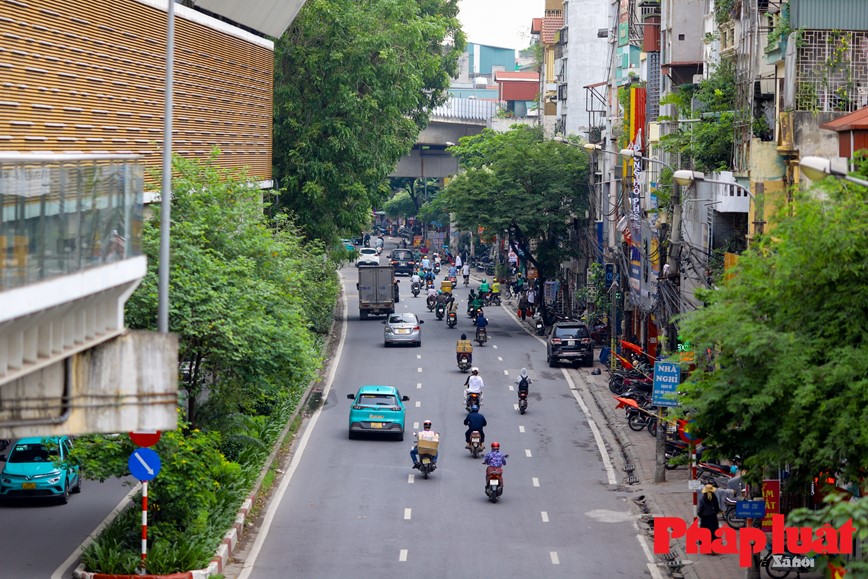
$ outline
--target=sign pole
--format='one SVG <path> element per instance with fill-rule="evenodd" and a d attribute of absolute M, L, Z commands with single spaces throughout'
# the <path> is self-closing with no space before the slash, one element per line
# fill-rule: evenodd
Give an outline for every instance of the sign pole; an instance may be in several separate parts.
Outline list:
<path fill-rule="evenodd" d="M 689 449 L 691 457 L 691 480 L 695 482 L 697 475 L 697 463 L 696 444 L 693 442 L 689 442 Z M 694 490 L 693 495 L 693 506 L 694 520 L 696 520 L 697 492 L 698 491 Z"/>
<path fill-rule="evenodd" d="M 142 481 L 142 533 L 141 556 L 141 568 L 143 575 L 146 571 L 147 543 L 147 525 L 148 481 Z"/>

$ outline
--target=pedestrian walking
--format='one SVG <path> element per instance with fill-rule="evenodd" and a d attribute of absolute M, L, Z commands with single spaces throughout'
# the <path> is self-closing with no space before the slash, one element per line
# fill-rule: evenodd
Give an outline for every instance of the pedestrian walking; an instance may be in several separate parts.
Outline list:
<path fill-rule="evenodd" d="M 721 509 L 715 491 L 715 487 L 711 484 L 706 484 L 698 501 L 697 510 L 697 515 L 700 520 L 700 527 L 709 530 L 711 534 L 711 539 L 715 538 L 714 533 L 719 528 L 718 515 Z"/>
<path fill-rule="evenodd" d="M 524 321 L 526 318 L 529 305 L 527 297 L 527 292 L 521 294 L 519 301 L 518 308 L 518 313 L 520 318 Z"/>

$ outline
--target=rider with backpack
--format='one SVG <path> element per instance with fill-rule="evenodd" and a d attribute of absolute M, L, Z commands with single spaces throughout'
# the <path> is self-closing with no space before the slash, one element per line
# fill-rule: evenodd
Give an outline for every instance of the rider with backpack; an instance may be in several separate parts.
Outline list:
<path fill-rule="evenodd" d="M 526 368 L 522 368 L 520 372 L 520 376 L 514 381 L 517 386 L 517 389 L 519 393 L 523 391 L 528 393 L 530 383 L 532 382 L 528 376 L 528 372 Z"/>

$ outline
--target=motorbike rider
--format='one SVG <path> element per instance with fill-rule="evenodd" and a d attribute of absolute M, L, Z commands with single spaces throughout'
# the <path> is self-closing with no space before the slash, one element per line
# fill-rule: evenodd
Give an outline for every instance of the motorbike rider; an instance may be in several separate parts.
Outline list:
<path fill-rule="evenodd" d="M 457 280 L 457 273 L 458 269 L 455 265 L 451 265 L 448 271 L 448 276 L 452 278 Z"/>
<path fill-rule="evenodd" d="M 465 382 L 465 402 L 470 393 L 474 393 L 479 394 L 479 400 L 481 401 L 483 397 L 484 381 L 479 374 L 479 370 L 476 366 L 471 369 L 471 374 Z"/>
<path fill-rule="evenodd" d="M 446 304 L 446 311 L 447 315 L 454 313 L 457 317 L 458 311 L 458 304 L 457 300 L 455 300 L 453 295 L 449 292 L 447 299 Z"/>
<path fill-rule="evenodd" d="M 479 411 L 479 407 L 476 405 L 472 405 L 470 412 L 464 420 L 464 424 L 468 427 L 465 433 L 466 444 L 466 448 L 470 448 L 470 438 L 473 431 L 478 431 L 480 435 L 480 442 L 484 444 L 485 438 L 484 427 L 488 424 L 485 418 Z"/>
<path fill-rule="evenodd" d="M 472 342 L 468 340 L 466 334 L 461 334 L 460 338 L 457 342 L 456 347 L 456 358 L 457 362 L 460 362 L 462 356 L 466 355 L 469 363 L 472 363 L 472 353 L 473 349 Z"/>
<path fill-rule="evenodd" d="M 517 390 L 519 393 L 523 391 L 526 392 L 529 390 L 529 386 L 532 382 L 528 375 L 528 372 L 526 368 L 522 368 L 520 372 L 520 376 L 514 381 L 517 387 Z"/>
<path fill-rule="evenodd" d="M 468 282 L 470 274 L 470 267 L 469 263 L 465 263 L 462 267 L 462 275 L 466 283 L 467 282 Z"/>
<path fill-rule="evenodd" d="M 478 309 L 476 317 L 474 323 L 477 327 L 477 337 L 481 331 L 487 331 L 488 320 L 487 320 L 482 309 Z"/>
<path fill-rule="evenodd" d="M 500 468 L 507 465 L 506 456 L 500 452 L 500 446 L 499 442 L 495 441 L 491 443 L 491 450 L 484 456 L 483 463 L 487 465 L 486 476 L 491 468 Z"/>
<path fill-rule="evenodd" d="M 428 257 L 426 256 L 422 258 L 421 263 L 421 267 L 424 271 L 428 271 L 431 267 L 430 261 Z"/>
<path fill-rule="evenodd" d="M 487 281 L 487 279 L 483 279 L 482 283 L 480 284 L 479 291 L 479 295 L 483 298 L 484 298 L 488 295 L 490 291 L 490 287 Z"/>
<path fill-rule="evenodd" d="M 417 271 L 414 271 L 413 275 L 411 277 L 411 287 L 417 287 L 421 289 L 421 284 L 422 280 Z"/>
<path fill-rule="evenodd" d="M 423 430 L 419 432 L 414 432 L 414 436 L 416 440 L 427 440 L 439 442 L 439 433 L 432 430 L 432 422 L 426 419 L 423 423 Z M 413 468 L 419 468 L 420 464 L 418 457 L 418 444 L 414 444 L 414 445 L 410 452 L 411 460 L 412 458 L 414 464 Z M 432 462 L 436 464 L 439 452 L 432 456 Z"/>
<path fill-rule="evenodd" d="M 435 300 L 435 304 L 438 306 L 444 306 L 444 313 L 447 304 L 449 295 L 444 293 L 442 290 L 438 290 Z"/>
<path fill-rule="evenodd" d="M 491 297 L 493 298 L 500 295 L 500 284 L 496 277 L 491 285 Z"/>

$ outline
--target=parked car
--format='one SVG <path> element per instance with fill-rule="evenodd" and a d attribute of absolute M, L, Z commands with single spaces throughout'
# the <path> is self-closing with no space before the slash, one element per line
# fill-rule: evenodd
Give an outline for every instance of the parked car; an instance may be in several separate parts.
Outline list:
<path fill-rule="evenodd" d="M 400 273 L 403 273 L 407 275 L 412 275 L 416 268 L 416 261 L 412 250 L 408 249 L 394 249 L 390 255 L 390 263 L 393 267 L 396 275 Z"/>
<path fill-rule="evenodd" d="M 593 366 L 593 343 L 588 327 L 585 323 L 576 321 L 561 321 L 554 324 L 547 339 L 547 361 L 550 367 L 554 367 L 556 363 L 562 360 L 573 362 L 577 361 L 587 366 Z"/>
<path fill-rule="evenodd" d="M 393 313 L 388 316 L 387 320 L 381 322 L 385 325 L 384 332 L 384 343 L 386 347 L 398 343 L 409 343 L 417 346 L 421 346 L 421 325 L 425 321 L 419 319 L 414 313 Z"/>
<path fill-rule="evenodd" d="M 0 472 L 0 499 L 19 498 L 58 498 L 62 504 L 67 504 L 70 493 L 78 493 L 81 489 L 81 478 L 78 466 L 69 462 L 72 443 L 68 436 L 42 438 L 38 437 L 24 438 L 18 440 L 11 446 L 7 455 L 0 455 L 0 461 L 5 460 L 4 468 Z"/>
<path fill-rule="evenodd" d="M 375 248 L 364 247 L 359 249 L 359 257 L 356 263 L 357 268 L 364 265 L 374 265 L 376 266 L 380 264 L 379 257 Z"/>
<path fill-rule="evenodd" d="M 405 427 L 405 407 L 403 402 L 410 400 L 408 396 L 401 396 L 397 388 L 383 385 L 364 385 L 359 387 L 357 394 L 348 394 L 347 398 L 354 401 L 349 414 L 349 423 L 348 438 L 353 439 L 360 433 L 389 434 L 395 435 L 399 440 L 403 440 Z"/>

